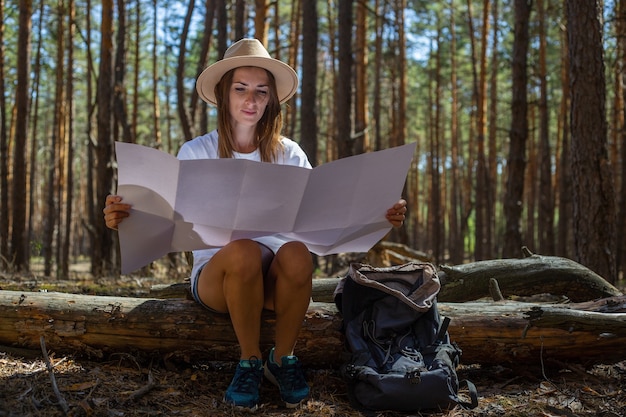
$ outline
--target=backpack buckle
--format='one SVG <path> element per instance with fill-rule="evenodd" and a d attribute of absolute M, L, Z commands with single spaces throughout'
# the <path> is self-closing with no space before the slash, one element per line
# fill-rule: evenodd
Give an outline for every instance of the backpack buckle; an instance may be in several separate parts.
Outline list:
<path fill-rule="evenodd" d="M 356 378 L 357 373 L 357 367 L 353 364 L 349 364 L 345 366 L 345 375 L 352 379 Z"/>
<path fill-rule="evenodd" d="M 410 384 L 419 384 L 421 381 L 421 372 L 419 368 L 413 368 L 412 370 L 408 371 L 405 375 L 405 376 L 409 381 Z"/>

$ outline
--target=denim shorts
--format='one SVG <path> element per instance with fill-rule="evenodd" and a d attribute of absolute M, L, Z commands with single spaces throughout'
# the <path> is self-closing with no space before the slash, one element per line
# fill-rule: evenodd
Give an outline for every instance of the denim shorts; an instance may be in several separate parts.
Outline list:
<path fill-rule="evenodd" d="M 260 242 L 256 242 L 259 246 L 261 250 L 262 268 L 263 279 L 265 280 L 268 276 L 269 270 L 275 254 L 270 248 Z M 190 281 L 192 282 L 191 289 L 192 298 L 202 306 L 210 311 L 215 313 L 224 314 L 224 313 L 213 309 L 203 302 L 200 297 L 198 291 L 198 284 L 200 276 L 202 271 L 206 265 L 206 263 L 200 267 L 195 277 Z"/>

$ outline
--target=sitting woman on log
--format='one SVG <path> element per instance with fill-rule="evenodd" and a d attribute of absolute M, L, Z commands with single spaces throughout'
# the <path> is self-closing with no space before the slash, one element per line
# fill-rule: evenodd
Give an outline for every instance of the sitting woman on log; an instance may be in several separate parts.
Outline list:
<path fill-rule="evenodd" d="M 259 403 L 259 388 L 263 376 L 279 387 L 281 397 L 288 407 L 295 407 L 309 396 L 309 388 L 293 350 L 310 301 L 313 269 L 311 253 L 302 242 L 286 241 L 275 236 L 267 236 L 262 238 L 235 240 L 223 247 L 194 251 L 194 263 L 191 276 L 192 293 L 197 302 L 214 312 L 229 314 L 240 348 L 240 360 L 233 379 L 224 396 L 224 402 L 240 407 L 255 410 Z M 281 105 L 294 95 L 298 86 L 298 76 L 290 66 L 272 57 L 257 39 L 241 39 L 227 50 L 223 59 L 206 68 L 200 75 L 196 85 L 199 95 L 204 101 L 217 106 L 217 129 L 183 144 L 178 154 L 178 159 L 238 158 L 311 168 L 306 155 L 297 143 L 281 135 L 282 124 Z M 263 308 L 274 311 L 276 315 L 275 342 L 263 367 L 260 345 L 261 317 Z M 114 229 L 130 214 L 130 205 L 124 203 L 121 196 L 111 195 L 106 198 L 104 214 L 107 227 Z M 405 218 L 406 202 L 402 199 L 387 211 L 386 218 L 395 227 L 401 226 Z"/>

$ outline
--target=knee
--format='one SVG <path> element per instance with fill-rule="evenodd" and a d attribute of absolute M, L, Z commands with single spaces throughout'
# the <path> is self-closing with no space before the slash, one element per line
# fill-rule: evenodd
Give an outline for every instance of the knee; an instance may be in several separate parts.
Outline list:
<path fill-rule="evenodd" d="M 280 248 L 276 255 L 276 259 L 279 270 L 279 275 L 288 279 L 298 285 L 311 285 L 313 270 L 312 256 L 308 249 L 303 243 L 294 241 L 287 243 Z"/>
<path fill-rule="evenodd" d="M 227 275 L 243 279 L 249 279 L 260 275 L 262 266 L 261 255 L 261 251 L 257 243 L 251 240 L 245 239 L 232 241 L 222 249 L 225 258 L 225 267 Z"/>

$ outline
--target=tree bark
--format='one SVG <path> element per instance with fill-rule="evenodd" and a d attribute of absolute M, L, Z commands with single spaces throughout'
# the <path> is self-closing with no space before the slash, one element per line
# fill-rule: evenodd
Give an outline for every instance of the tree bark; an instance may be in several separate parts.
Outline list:
<path fill-rule="evenodd" d="M 555 255 L 554 220 L 554 212 L 552 166 L 552 154 L 550 142 L 549 119 L 550 114 L 549 109 L 547 56 L 547 32 L 548 22 L 546 12 L 547 4 L 544 5 L 544 0 L 537 0 L 537 7 L 539 26 L 539 75 L 540 93 L 538 109 L 539 113 L 539 200 L 538 220 L 539 249 L 542 254 Z"/>
<path fill-rule="evenodd" d="M 9 232 L 9 198 L 8 187 L 9 183 L 8 178 L 8 148 L 7 111 L 7 103 L 3 98 L 0 102 L 0 153 L 6 157 L 0 158 L 0 268 L 6 270 L 8 266 L 9 252 L 8 240 Z M 5 30 L 4 17 L 5 0 L 0 0 L 0 97 L 6 97 L 5 73 L 4 69 L 5 65 L 5 49 L 4 34 Z"/>
<path fill-rule="evenodd" d="M 177 106 L 178 114 L 180 121 L 184 139 L 186 141 L 193 139 L 193 127 L 190 122 L 190 118 L 184 105 L 185 101 L 185 90 L 184 80 L 187 51 L 186 43 L 189 35 L 189 30 L 195 5 L 195 1 L 191 0 L 188 5 L 182 31 L 180 35 L 178 62 L 176 69 L 176 92 L 179 105 Z"/>
<path fill-rule="evenodd" d="M 112 0 L 103 0 L 101 18 L 100 60 L 97 87 L 97 138 L 95 163 L 96 167 L 96 194 L 91 233 L 92 274 L 98 278 L 118 269 L 114 267 L 112 259 L 113 247 L 112 233 L 106 229 L 103 221 L 95 221 L 102 219 L 102 207 L 108 194 L 111 193 L 114 175 L 112 162 L 114 141 L 112 132 L 113 96 L 113 4 Z"/>
<path fill-rule="evenodd" d="M 569 85 L 569 44 L 566 35 L 561 35 L 562 39 L 561 66 L 561 85 L 562 95 L 559 107 L 559 119 L 560 133 L 558 138 L 561 150 L 557 151 L 556 182 L 558 185 L 558 220 L 555 254 L 559 256 L 566 256 L 573 253 L 572 231 L 573 227 L 572 216 L 573 212 L 571 171 L 570 162 L 570 143 L 571 139 L 569 117 L 570 90 Z"/>
<path fill-rule="evenodd" d="M 352 72 L 353 62 L 352 39 L 353 16 L 352 12 L 353 0 L 340 0 L 338 8 L 338 65 L 337 94 L 336 106 L 335 111 L 337 123 L 336 141 L 338 152 L 338 158 L 342 158 L 354 155 L 351 119 L 352 89 Z"/>
<path fill-rule="evenodd" d="M 64 81 L 64 72 L 66 67 L 64 63 L 65 49 L 65 9 L 63 1 L 58 1 L 56 9 L 56 63 L 54 89 L 54 105 L 52 129 L 48 145 L 49 152 L 47 164 L 47 180 L 45 192 L 45 199 L 46 203 L 44 212 L 42 248 L 44 257 L 44 276 L 51 276 L 55 255 L 55 249 L 58 250 L 59 246 L 54 244 L 54 237 L 60 235 L 59 192 L 62 174 L 62 154 L 61 150 L 65 137 L 66 117 Z"/>
<path fill-rule="evenodd" d="M 239 356 L 235 335 L 228 316 L 210 313 L 193 301 L 177 299 L 154 299 L 8 291 L 0 291 L 0 345 L 21 348 L 36 348 L 42 335 L 51 351 L 73 353 L 96 358 L 104 358 L 111 353 L 130 352 L 167 358 L 236 360 Z M 439 304 L 440 313 L 452 319 L 449 331 L 451 338 L 463 351 L 462 363 L 499 364 L 542 361 L 552 359 L 587 364 L 623 360 L 623 341 L 626 331 L 626 296 L 605 300 L 600 304 L 582 306 L 599 310 L 612 306 L 615 314 L 578 310 L 576 305 L 522 303 L 518 302 L 480 302 Z M 341 364 L 343 344 L 341 332 L 341 317 L 331 303 L 312 303 L 298 338 L 296 353 L 308 367 L 333 367 Z M 262 350 L 272 347 L 274 317 L 270 312 L 264 314 L 261 332 Z"/>
<path fill-rule="evenodd" d="M 301 131 L 300 144 L 307 155 L 310 162 L 313 167 L 318 166 L 318 122 L 317 118 L 318 112 L 317 87 L 318 45 L 318 23 L 317 2 L 309 1 L 304 1 L 302 5 L 304 18 L 302 25 L 302 78 L 300 114 Z"/>
<path fill-rule="evenodd" d="M 364 2 L 358 2 L 356 6 L 355 27 L 355 44 L 354 75 L 355 79 L 354 104 L 354 130 L 355 134 L 354 151 L 355 154 L 360 154 L 371 150 L 369 142 L 368 93 L 368 63 L 369 57 L 367 47 L 368 32 L 367 17 L 369 12 Z"/>
<path fill-rule="evenodd" d="M 486 213 L 491 244 L 489 248 L 488 259 L 497 258 L 496 238 L 496 206 L 500 195 L 499 188 L 499 165 L 498 160 L 499 153 L 498 149 L 500 140 L 498 132 L 498 123 L 500 112 L 501 100 L 499 94 L 498 79 L 500 64 L 500 20 L 499 6 L 500 0 L 492 0 L 492 43 L 491 48 L 489 92 L 490 97 L 488 121 L 489 125 L 488 130 L 488 165 L 488 177 L 491 182 L 488 187 L 487 194 L 488 200 Z"/>
<path fill-rule="evenodd" d="M 592 299 L 622 295 L 620 291 L 603 278 L 584 266 L 566 258 L 533 255 L 522 259 L 504 259 L 483 261 L 454 266 L 441 266 L 440 278 L 445 282 L 439 294 L 439 300 L 459 302 L 467 301 L 489 296 L 489 279 L 496 279 L 505 297 L 513 295 L 522 296 L 529 296 L 539 294 L 550 294 L 557 297 L 564 296 L 575 302 L 580 302 Z"/>
<path fill-rule="evenodd" d="M 526 144 L 528 137 L 528 114 L 527 91 L 528 87 L 527 58 L 529 43 L 529 19 L 531 8 L 531 0 L 514 0 L 514 6 L 515 10 L 514 41 L 512 59 L 512 95 L 511 112 L 514 116 L 511 123 L 509 153 L 507 161 L 508 170 L 507 175 L 506 193 L 503 210 L 506 221 L 502 257 L 511 257 L 521 247 L 522 239 L 520 228 L 522 211 L 522 203 L 524 187 L 524 175 L 526 163 Z"/>
<path fill-rule="evenodd" d="M 597 1 L 582 2 L 575 0 L 568 0 L 566 4 L 568 37 L 570 58 L 569 67 L 571 102 L 571 159 L 574 211 L 574 225 L 573 229 L 577 261 L 588 266 L 614 284 L 618 278 L 616 258 L 617 245 L 615 193 L 607 146 L 606 101 L 602 28 L 602 5 Z"/>
<path fill-rule="evenodd" d="M 30 36 L 32 24 L 32 0 L 19 0 L 19 23 L 17 51 L 17 80 L 15 92 L 15 106 L 16 110 L 12 173 L 13 177 L 11 205 L 11 249 L 8 259 L 11 259 L 16 270 L 25 271 L 29 269 L 29 258 L 25 239 L 26 217 L 26 170 L 26 145 L 28 133 L 29 101 L 30 59 L 31 40 Z"/>
<path fill-rule="evenodd" d="M 477 147 L 476 164 L 475 209 L 475 239 L 474 260 L 490 259 L 492 243 L 488 211 L 490 189 L 492 181 L 488 176 L 489 172 L 487 164 L 486 148 L 485 144 L 487 137 L 487 60 L 490 0 L 484 0 L 480 39 L 481 46 L 478 61 L 478 76 L 475 81 L 477 84 L 475 88 L 476 100 L 476 143 Z"/>
<path fill-rule="evenodd" d="M 459 123 L 459 92 L 456 54 L 450 52 L 450 81 L 451 108 L 450 111 L 450 156 L 450 185 L 448 219 L 449 224 L 448 231 L 448 239 L 449 261 L 454 264 L 462 263 L 464 259 L 464 240 L 463 231 L 466 229 L 461 227 L 462 209 L 461 204 L 462 200 L 461 195 L 462 183 L 461 185 L 460 155 L 462 151 L 461 147 Z M 450 0 L 449 9 L 450 20 L 449 27 L 450 48 L 452 51 L 456 50 L 457 39 L 456 28 L 456 6 L 454 0 Z"/>
<path fill-rule="evenodd" d="M 620 157 L 622 161 L 626 161 L 626 129 L 626 1 L 620 0 L 617 4 L 618 9 L 617 28 L 619 43 L 618 42 L 619 60 L 618 67 L 620 79 L 615 81 L 619 85 L 622 96 L 620 97 L 622 114 L 618 118 L 621 123 L 617 130 L 619 132 L 618 137 L 622 145 L 620 151 Z M 626 163 L 622 163 L 619 177 L 621 180 L 620 187 L 615 189 L 619 191 L 617 199 L 619 199 L 617 213 L 617 230 L 626 230 Z M 617 238 L 617 268 L 626 276 L 626 235 L 623 233 L 618 233 Z"/>
<path fill-rule="evenodd" d="M 267 46 L 268 42 L 268 38 L 269 24 L 268 16 L 269 0 L 255 0 L 255 16 L 254 21 L 255 37 L 260 40 L 262 44 Z"/>

